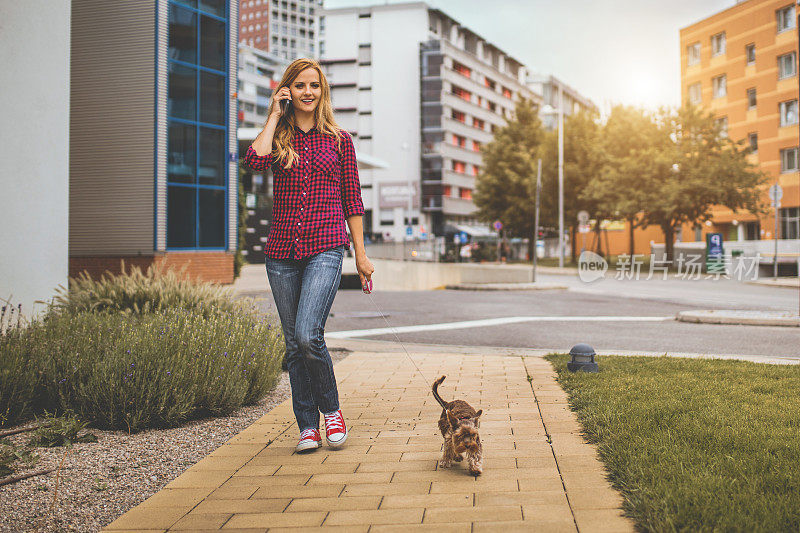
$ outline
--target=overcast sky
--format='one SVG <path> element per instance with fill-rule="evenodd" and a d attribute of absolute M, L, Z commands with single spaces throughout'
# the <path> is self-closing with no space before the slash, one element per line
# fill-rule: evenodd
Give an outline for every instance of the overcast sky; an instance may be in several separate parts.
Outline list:
<path fill-rule="evenodd" d="M 605 112 L 615 103 L 642 105 L 648 107 L 680 104 L 679 30 L 735 4 L 733 0 L 428 0 L 428 4 L 441 10 L 537 72 L 554 75 L 594 101 Z M 381 0 L 325 0 L 325 8 L 388 3 Z"/>

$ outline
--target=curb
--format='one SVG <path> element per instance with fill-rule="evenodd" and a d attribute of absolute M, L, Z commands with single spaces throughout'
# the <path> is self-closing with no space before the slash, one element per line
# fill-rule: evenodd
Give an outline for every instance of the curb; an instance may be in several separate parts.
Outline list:
<path fill-rule="evenodd" d="M 794 315 L 788 312 L 740 311 L 714 310 L 702 310 L 700 311 L 682 311 L 676 314 L 676 320 L 683 322 L 712 324 L 735 325 L 772 326 L 791 327 L 800 327 L 800 316 Z"/>
<path fill-rule="evenodd" d="M 797 279 L 791 278 L 789 279 L 780 279 L 776 280 L 768 279 L 761 280 L 747 281 L 748 284 L 761 286 L 772 287 L 795 289 L 799 288 L 800 284 Z"/>
<path fill-rule="evenodd" d="M 539 282 L 531 283 L 519 282 L 521 283 L 466 283 L 447 285 L 443 288 L 450 290 L 494 291 L 527 290 L 565 290 L 569 288 L 565 285 L 560 285 L 556 283 L 543 283 Z"/>

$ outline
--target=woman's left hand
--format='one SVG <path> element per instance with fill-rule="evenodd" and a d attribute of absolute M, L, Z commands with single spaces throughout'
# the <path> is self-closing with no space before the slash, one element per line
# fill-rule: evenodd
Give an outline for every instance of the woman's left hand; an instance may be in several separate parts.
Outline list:
<path fill-rule="evenodd" d="M 361 283 L 362 289 L 365 293 L 369 293 L 371 290 L 371 277 L 374 271 L 374 267 L 365 254 L 356 254 L 356 267 Z"/>

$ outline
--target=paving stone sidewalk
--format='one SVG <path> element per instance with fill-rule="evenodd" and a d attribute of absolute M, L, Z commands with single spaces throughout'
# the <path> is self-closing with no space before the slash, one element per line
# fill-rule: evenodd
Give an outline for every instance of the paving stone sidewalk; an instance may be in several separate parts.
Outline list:
<path fill-rule="evenodd" d="M 335 366 L 343 411 L 351 432 L 346 446 L 338 450 L 322 449 L 307 455 L 293 454 L 298 432 L 288 400 L 188 470 L 156 494 L 109 525 L 105 531 L 188 531 L 224 530 L 262 532 L 317 530 L 379 533 L 393 531 L 479 532 L 484 531 L 633 531 L 633 523 L 620 514 L 621 496 L 609 486 L 593 447 L 582 441 L 578 424 L 548 362 L 538 357 L 443 354 L 411 354 L 425 378 L 421 377 L 404 353 L 355 352 Z M 480 430 L 484 448 L 484 474 L 476 479 L 460 463 L 449 469 L 438 469 L 442 439 L 436 426 L 441 409 L 430 393 L 430 382 L 444 373 L 448 377 L 439 390 L 446 399 L 462 398 L 484 411 Z"/>

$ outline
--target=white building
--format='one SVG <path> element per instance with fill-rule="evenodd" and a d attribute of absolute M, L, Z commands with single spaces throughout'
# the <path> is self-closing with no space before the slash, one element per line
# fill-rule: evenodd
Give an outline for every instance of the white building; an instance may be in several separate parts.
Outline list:
<path fill-rule="evenodd" d="M 244 128 L 261 127 L 265 124 L 272 93 L 279 83 L 285 69 L 289 62 L 263 50 L 240 43 L 238 48 L 239 52 L 239 63 L 237 96 L 239 104 L 239 126 Z"/>
<path fill-rule="evenodd" d="M 3 66 L 2 77 L 3 97 L 0 101 L 0 192 L 0 210 L 5 218 L 3 230 L 0 234 L 0 305 L 21 304 L 23 314 L 30 316 L 45 309 L 44 305 L 33 305 L 36 300 L 50 301 L 58 285 L 66 286 L 68 277 L 70 92 L 70 2 L 52 2 L 47 9 L 47 16 L 41 16 L 43 5 L 39 2 L 4 2 L 1 10 L 3 27 L 0 33 L 0 62 Z"/>
<path fill-rule="evenodd" d="M 319 52 L 332 87 L 332 98 L 339 124 L 352 133 L 358 149 L 388 162 L 389 168 L 361 172 L 362 194 L 366 209 L 365 230 L 397 240 L 406 237 L 409 222 L 414 237 L 442 235 L 466 228 L 480 226 L 476 219 L 472 193 L 482 162 L 480 147 L 490 141 L 496 128 L 504 125 L 520 96 L 540 103 L 542 99 L 525 84 L 529 73 L 524 65 L 444 13 L 421 2 L 322 10 L 319 20 Z"/>
<path fill-rule="evenodd" d="M 576 90 L 557 78 L 551 75 L 531 74 L 527 81 L 528 86 L 536 93 L 541 96 L 543 104 L 540 115 L 545 127 L 551 130 L 557 128 L 557 113 L 551 112 L 559 109 L 560 104 L 563 104 L 563 112 L 565 116 L 585 110 L 597 110 L 597 106 L 588 98 L 582 95 Z M 563 102 L 558 102 L 560 97 Z M 550 108 L 546 109 L 549 104 Z"/>

